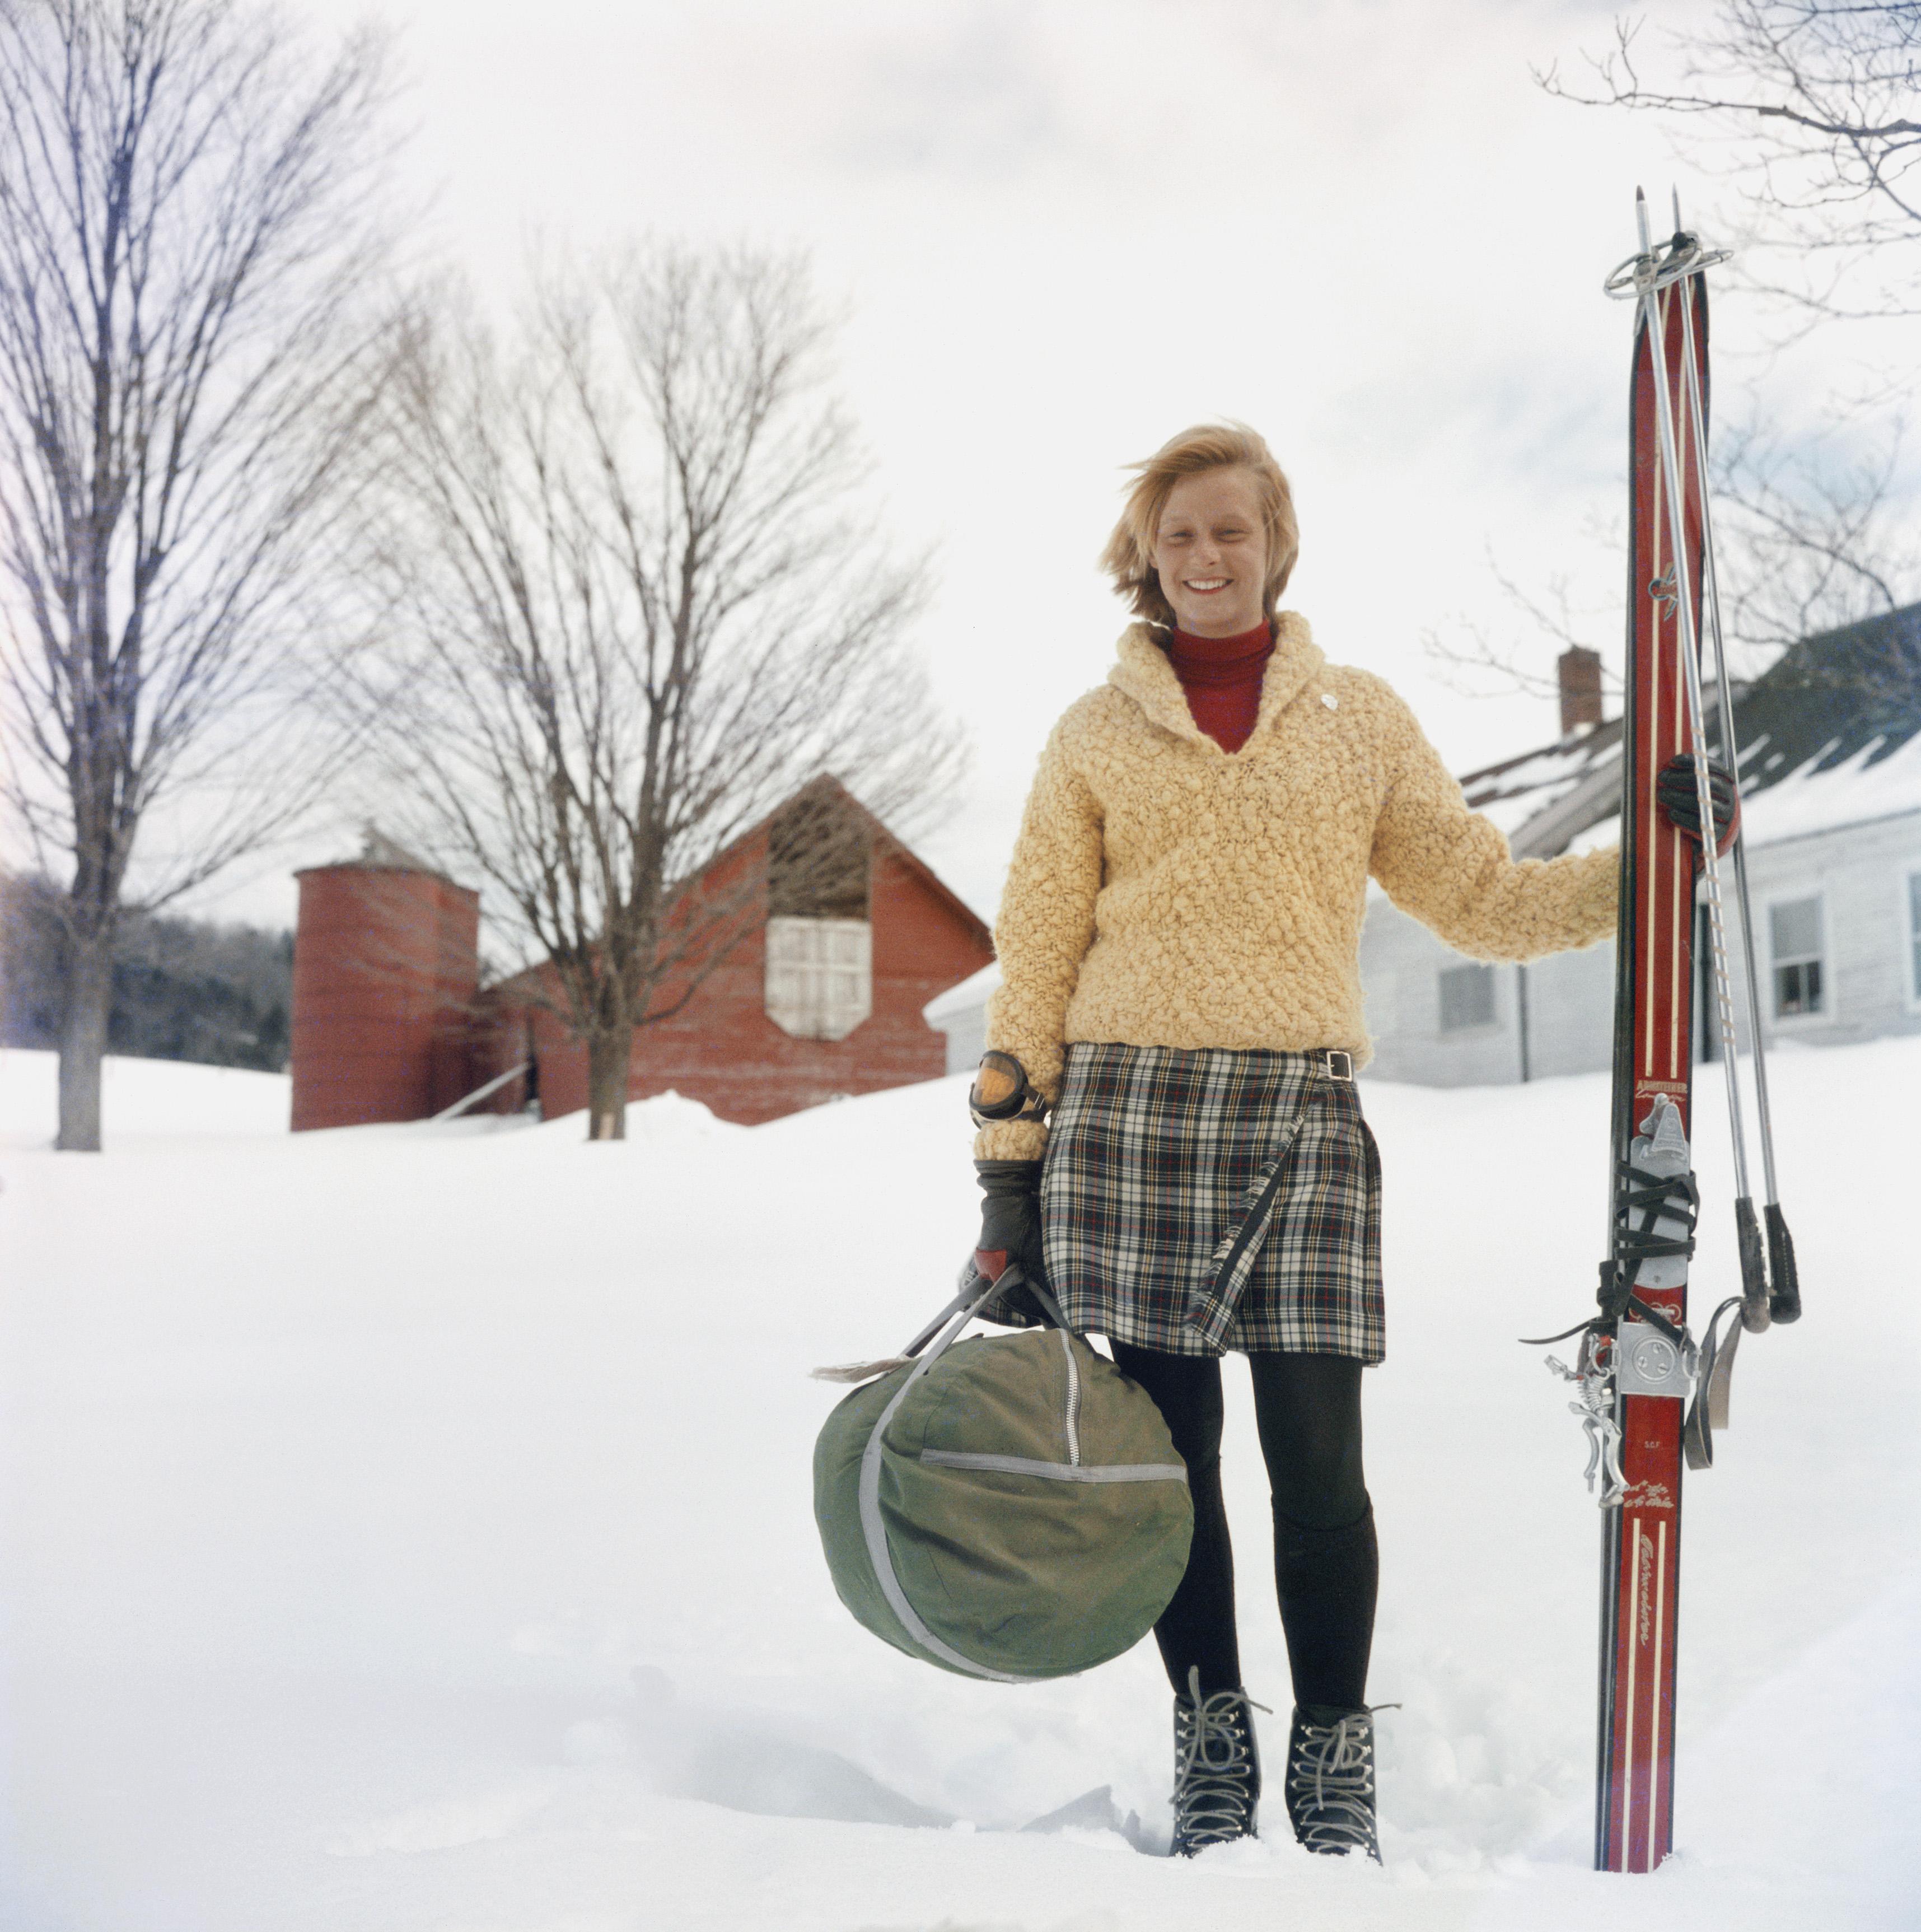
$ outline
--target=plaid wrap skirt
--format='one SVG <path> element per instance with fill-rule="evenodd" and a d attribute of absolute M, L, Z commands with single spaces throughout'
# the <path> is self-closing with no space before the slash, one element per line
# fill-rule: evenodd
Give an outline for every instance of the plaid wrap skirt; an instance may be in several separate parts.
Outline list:
<path fill-rule="evenodd" d="M 1325 1352 L 1377 1364 L 1384 1354 L 1378 1153 L 1353 1083 L 1332 1078 L 1321 1056 L 1281 1051 L 1173 1048 L 1077 1042 L 1068 1046 L 1060 1098 L 1053 1111 L 1041 1186 L 1043 1252 L 1065 1315 L 1078 1328 L 1149 1348 L 1187 1356 L 1215 1356 L 1225 1351 Z"/>

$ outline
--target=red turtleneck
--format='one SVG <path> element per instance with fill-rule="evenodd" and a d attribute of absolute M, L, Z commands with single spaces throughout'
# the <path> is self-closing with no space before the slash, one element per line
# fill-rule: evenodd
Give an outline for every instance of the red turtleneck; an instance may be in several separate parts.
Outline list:
<path fill-rule="evenodd" d="M 1196 724 L 1230 754 L 1239 750 L 1252 731 L 1257 719 L 1265 667 L 1275 648 L 1270 626 L 1265 622 L 1243 634 L 1223 638 L 1200 638 L 1176 628 L 1166 648 Z"/>

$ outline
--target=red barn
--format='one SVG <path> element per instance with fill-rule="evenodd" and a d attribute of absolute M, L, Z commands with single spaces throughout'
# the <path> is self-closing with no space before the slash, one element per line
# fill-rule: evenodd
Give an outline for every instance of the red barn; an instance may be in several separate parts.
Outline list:
<path fill-rule="evenodd" d="M 927 1002 L 993 958 L 985 923 L 838 784 L 821 780 L 736 844 L 686 889 L 687 902 L 730 908 L 718 956 L 694 979 L 658 989 L 655 1010 L 673 1010 L 637 1030 L 628 1080 L 631 1099 L 675 1090 L 738 1123 L 760 1123 L 832 1099 L 942 1076 L 946 1040 L 922 1017 Z M 427 1117 L 523 1061 L 530 1065 L 484 1104 L 512 1110 L 534 1099 L 549 1119 L 586 1106 L 586 1054 L 541 993 L 550 970 L 541 966 L 478 992 L 477 898 L 415 860 L 410 890 L 367 896 L 368 859 L 303 873 L 296 948 L 293 1067 L 295 1127 Z M 365 988 L 358 1005 L 337 996 L 304 1010 L 302 988 Z M 475 905 L 475 920 L 456 931 L 445 910 L 454 894 Z M 445 949 L 465 944 L 465 1010 Z M 373 1012 L 373 988 L 381 988 L 387 1024 Z"/>

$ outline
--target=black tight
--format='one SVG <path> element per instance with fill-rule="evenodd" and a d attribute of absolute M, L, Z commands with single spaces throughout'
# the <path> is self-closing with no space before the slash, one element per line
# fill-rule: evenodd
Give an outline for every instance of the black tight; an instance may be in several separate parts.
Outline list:
<path fill-rule="evenodd" d="M 1278 1596 L 1288 1648 L 1295 1702 L 1356 1708 L 1363 1704 L 1379 1570 L 1374 1523 L 1362 1471 L 1359 1361 L 1341 1356 L 1269 1352 L 1249 1354 L 1259 1433 L 1272 1496 Z M 1219 1477 L 1223 1402 L 1219 1359 L 1177 1355 L 1113 1342 L 1115 1363 L 1152 1396 L 1188 1467 L 1196 1522 L 1188 1569 L 1155 1631 L 1170 1682 L 1185 1694 L 1191 1667 L 1199 1666 L 1203 1696 L 1240 1685 L 1232 1554 Z"/>

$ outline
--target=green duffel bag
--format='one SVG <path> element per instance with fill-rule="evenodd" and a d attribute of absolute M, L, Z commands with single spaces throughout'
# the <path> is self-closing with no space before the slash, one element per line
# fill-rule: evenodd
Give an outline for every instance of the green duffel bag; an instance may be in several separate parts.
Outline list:
<path fill-rule="evenodd" d="M 1014 1683 L 1076 1674 L 1122 1654 L 1153 1626 L 1185 1574 L 1193 1528 L 1186 1472 L 1152 1399 L 1068 1327 L 1050 1294 L 1035 1294 L 1054 1326 L 958 1340 L 976 1309 L 1019 1277 L 1011 1272 L 996 1285 L 975 1277 L 898 1358 L 816 1373 L 834 1380 L 870 1379 L 836 1406 L 818 1438 L 814 1458 L 815 1510 L 827 1560 L 839 1597 L 862 1625 L 910 1655 L 975 1678 Z"/>

